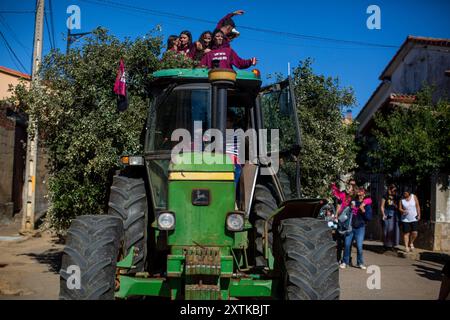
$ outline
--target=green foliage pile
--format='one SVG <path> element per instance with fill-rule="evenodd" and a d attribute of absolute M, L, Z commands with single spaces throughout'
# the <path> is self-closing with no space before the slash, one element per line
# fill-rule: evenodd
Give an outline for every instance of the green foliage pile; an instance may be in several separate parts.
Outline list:
<path fill-rule="evenodd" d="M 445 172 L 450 173 L 450 101 L 441 98 L 436 104 L 432 99 L 433 91 L 432 87 L 426 87 L 417 94 L 417 98 L 413 105 L 397 106 L 388 112 L 383 113 L 379 112 L 375 117 L 375 128 L 373 132 L 376 141 L 374 150 L 368 154 L 372 162 L 377 163 L 377 171 L 396 177 L 400 176 L 406 179 L 420 181 L 434 173 Z"/>

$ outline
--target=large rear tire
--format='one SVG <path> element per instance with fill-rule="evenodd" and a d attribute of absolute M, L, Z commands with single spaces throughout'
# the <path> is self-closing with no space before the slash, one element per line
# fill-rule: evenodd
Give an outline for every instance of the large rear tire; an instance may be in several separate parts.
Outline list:
<path fill-rule="evenodd" d="M 124 252 L 126 257 L 134 246 L 133 261 L 132 259 L 133 268 L 129 269 L 126 273 L 135 273 L 145 271 L 145 265 L 147 254 L 147 234 L 148 208 L 145 184 L 143 178 L 133 178 L 122 175 L 115 175 L 112 183 L 109 202 L 109 214 L 121 218 L 123 222 L 124 230 Z"/>
<path fill-rule="evenodd" d="M 331 236 L 331 231 L 323 220 L 311 218 L 294 218 L 281 221 L 279 233 L 281 246 L 281 269 L 284 276 L 284 297 L 289 300 L 338 300 L 340 292 L 339 285 L 339 269 L 336 260 L 336 245 Z"/>
<path fill-rule="evenodd" d="M 91 216 L 88 215 L 79 217 L 73 221 L 71 226 L 68 231 L 66 245 L 63 252 L 62 265 L 60 272 L 60 299 L 69 300 L 114 300 L 116 269 L 117 259 L 119 258 L 120 246 L 123 236 L 123 227 L 121 219 L 107 215 L 99 215 Z M 79 276 L 78 279 L 73 278 Z"/>

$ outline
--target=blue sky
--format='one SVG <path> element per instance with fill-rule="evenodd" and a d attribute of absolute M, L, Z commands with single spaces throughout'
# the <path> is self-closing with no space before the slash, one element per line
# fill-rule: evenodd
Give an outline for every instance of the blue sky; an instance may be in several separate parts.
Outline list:
<path fill-rule="evenodd" d="M 362 46 L 337 42 L 299 39 L 283 35 L 240 29 L 242 35 L 232 43 L 233 47 L 240 56 L 244 58 L 255 56 L 259 59 L 258 67 L 261 71 L 264 79 L 269 73 L 280 72 L 287 75 L 287 62 L 293 67 L 301 60 L 310 57 L 314 59 L 314 70 L 318 73 L 339 77 L 343 86 L 350 86 L 354 88 L 357 99 L 353 115 L 358 113 L 379 83 L 378 77 L 408 35 L 450 38 L 450 0 L 406 1 L 356 0 L 290 1 L 274 0 L 181 1 L 109 0 L 144 8 L 212 21 L 217 21 L 226 13 L 239 9 L 245 10 L 246 14 L 234 18 L 237 26 L 253 27 L 305 35 L 395 46 L 396 47 L 380 47 Z M 107 5 L 108 0 L 95 1 L 75 0 L 52 0 L 53 4 L 54 33 L 57 47 L 65 50 L 66 19 L 69 15 L 65 12 L 68 6 L 74 4 L 81 8 L 81 29 L 74 32 L 86 32 L 98 26 L 104 26 L 120 38 L 129 37 L 133 38 L 141 36 L 157 25 L 162 25 L 162 35 L 176 34 L 185 29 L 190 30 L 196 39 L 202 31 L 215 28 L 215 24 L 133 11 L 124 11 Z M 29 73 L 31 69 L 31 62 L 34 21 L 34 13 L 9 13 L 4 11 L 27 10 L 34 10 L 36 0 L 5 1 L 0 0 L 0 29 Z M 381 10 L 381 30 L 369 30 L 366 25 L 366 21 L 369 16 L 366 12 L 368 5 L 378 5 Z M 0 39 L 0 65 L 20 70 L 10 56 L 4 43 Z M 44 36 L 44 55 L 50 48 L 48 33 L 45 25 Z M 48 9 L 50 0 L 45 0 Z"/>

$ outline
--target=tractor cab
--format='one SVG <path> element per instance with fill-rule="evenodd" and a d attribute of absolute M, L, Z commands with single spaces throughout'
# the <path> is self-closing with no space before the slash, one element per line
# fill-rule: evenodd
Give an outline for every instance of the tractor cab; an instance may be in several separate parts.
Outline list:
<path fill-rule="evenodd" d="M 239 298 L 305 299 L 337 299 L 339 295 L 338 267 L 335 257 L 333 241 L 325 221 L 318 218 L 325 201 L 321 199 L 301 199 L 299 158 L 301 143 L 294 86 L 290 78 L 264 88 L 258 71 L 237 71 L 217 69 L 171 69 L 155 72 L 151 88 L 152 98 L 145 130 L 144 154 L 122 157 L 124 168 L 113 177 L 107 215 L 78 217 L 69 230 L 61 275 L 61 298 L 125 299 L 136 296 L 157 296 L 172 299 L 213 299 L 225 300 Z M 70 274 L 65 270 L 83 259 L 82 271 L 98 270 L 98 275 L 88 271 L 90 277 L 82 278 L 83 291 L 67 290 L 66 281 Z M 103 257 L 110 257 L 110 263 L 96 264 Z"/>

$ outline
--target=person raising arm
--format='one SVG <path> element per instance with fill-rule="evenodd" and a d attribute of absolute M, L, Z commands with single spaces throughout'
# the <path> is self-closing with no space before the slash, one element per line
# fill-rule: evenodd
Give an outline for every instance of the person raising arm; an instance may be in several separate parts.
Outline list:
<path fill-rule="evenodd" d="M 242 10 L 237 10 L 233 12 L 228 14 L 221 19 L 217 24 L 216 29 L 222 31 L 224 35 L 224 44 L 222 44 L 226 47 L 229 47 L 230 45 L 231 40 L 238 36 L 239 32 L 236 30 L 236 26 L 232 18 L 233 16 L 238 15 L 243 15 L 245 12 Z"/>
<path fill-rule="evenodd" d="M 257 59 L 254 57 L 250 59 L 243 59 L 238 56 L 234 50 L 229 47 L 223 47 L 224 36 L 223 32 L 217 29 L 214 33 L 214 40 L 213 50 L 204 55 L 200 63 L 201 66 L 205 66 L 209 68 L 214 68 L 214 61 L 218 61 L 218 67 L 226 69 L 233 69 L 233 65 L 234 66 L 239 69 L 245 69 L 257 64 Z"/>

